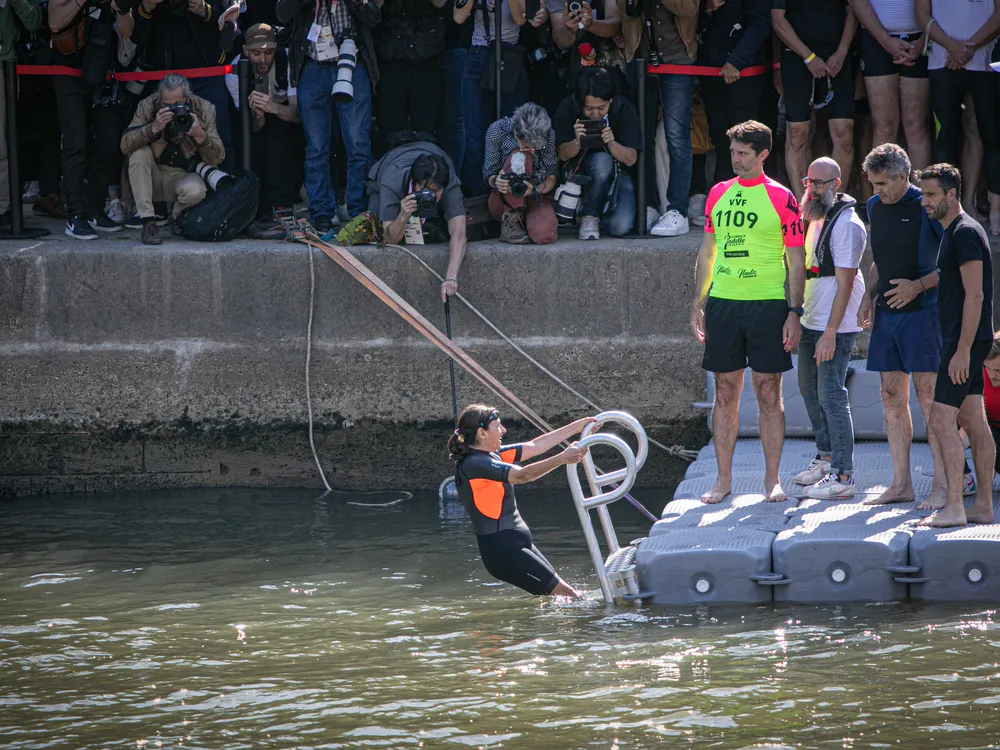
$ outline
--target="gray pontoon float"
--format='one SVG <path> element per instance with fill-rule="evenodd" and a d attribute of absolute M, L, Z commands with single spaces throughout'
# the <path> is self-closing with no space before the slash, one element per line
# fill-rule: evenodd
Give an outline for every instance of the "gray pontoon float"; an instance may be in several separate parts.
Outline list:
<path fill-rule="evenodd" d="M 735 449 L 733 493 L 717 505 L 703 505 L 698 498 L 715 482 L 714 444 L 704 447 L 645 538 L 620 546 L 607 507 L 630 491 L 648 453 L 648 441 L 640 422 L 625 412 L 604 412 L 582 432 L 580 444 L 611 446 L 624 457 L 625 468 L 600 475 L 589 453 L 582 464 L 590 495 L 585 497 L 577 465 L 567 466 L 570 486 L 605 600 L 609 603 L 643 601 L 659 604 L 891 601 L 895 600 L 1000 601 L 1000 502 L 994 493 L 995 524 L 948 529 L 921 529 L 915 524 L 929 513 L 915 511 L 914 503 L 867 507 L 862 502 L 881 493 L 893 480 L 879 392 L 879 374 L 865 371 L 865 361 L 856 361 L 849 374 L 848 387 L 857 440 L 855 450 L 857 493 L 852 501 L 823 501 L 793 497 L 783 504 L 763 501 L 763 455 L 757 432 L 757 408 L 747 373 L 740 410 L 740 436 Z M 780 467 L 782 486 L 793 496 L 797 487 L 793 478 L 815 455 L 810 426 L 793 370 L 782 379 L 787 427 Z M 927 443 L 915 441 L 911 447 L 911 469 L 918 500 L 930 490 L 933 465 Z M 637 451 L 616 435 L 595 431 L 605 423 L 618 423 L 636 435 Z M 915 440 L 926 436 L 915 395 L 910 392 Z M 598 515 L 606 551 L 602 549 L 591 513 Z"/>

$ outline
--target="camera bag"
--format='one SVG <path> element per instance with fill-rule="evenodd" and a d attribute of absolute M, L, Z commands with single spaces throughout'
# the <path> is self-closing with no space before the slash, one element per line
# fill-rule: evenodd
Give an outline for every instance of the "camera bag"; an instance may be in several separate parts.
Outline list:
<path fill-rule="evenodd" d="M 183 212 L 177 219 L 184 237 L 193 241 L 212 242 L 222 242 L 229 241 L 251 224 L 257 214 L 260 186 L 256 175 L 250 173 L 240 176 L 232 176 L 233 182 L 217 190 L 209 190 L 204 200 Z"/>

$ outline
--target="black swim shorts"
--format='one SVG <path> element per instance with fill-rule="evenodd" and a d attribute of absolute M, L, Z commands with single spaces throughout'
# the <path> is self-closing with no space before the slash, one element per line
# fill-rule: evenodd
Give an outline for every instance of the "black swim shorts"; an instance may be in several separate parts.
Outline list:
<path fill-rule="evenodd" d="M 535 595 L 548 595 L 558 585 L 559 579 L 552 566 L 537 548 L 533 545 L 531 533 L 526 529 L 518 528 L 477 536 L 480 553 L 485 568 L 494 578 L 509 583 Z"/>

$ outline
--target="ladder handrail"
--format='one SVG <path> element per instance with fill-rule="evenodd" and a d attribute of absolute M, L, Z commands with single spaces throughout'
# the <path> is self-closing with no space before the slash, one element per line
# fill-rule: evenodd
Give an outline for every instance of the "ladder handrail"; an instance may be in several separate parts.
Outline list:
<path fill-rule="evenodd" d="M 581 433 L 581 440 L 595 433 L 607 422 L 618 422 L 630 430 L 637 439 L 637 451 L 634 455 L 636 467 L 636 473 L 643 466 L 648 456 L 649 443 L 645 431 L 636 418 L 624 411 L 608 411 L 597 415 L 595 421 L 586 425 Z M 592 456 L 588 453 L 583 460 L 585 471 L 592 488 L 601 487 L 621 482 L 626 478 L 626 468 L 604 474 L 599 474 Z"/>

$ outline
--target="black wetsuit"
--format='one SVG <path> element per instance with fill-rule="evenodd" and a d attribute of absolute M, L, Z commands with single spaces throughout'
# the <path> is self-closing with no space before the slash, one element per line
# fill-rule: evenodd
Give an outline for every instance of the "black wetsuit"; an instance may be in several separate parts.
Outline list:
<path fill-rule="evenodd" d="M 455 481 L 458 494 L 472 521 L 483 563 L 490 575 L 537 595 L 549 595 L 559 582 L 553 567 L 533 544 L 530 530 L 519 515 L 512 485 L 507 480 L 511 466 L 521 458 L 521 445 L 503 447 L 497 454 L 477 451 L 457 462 Z"/>

